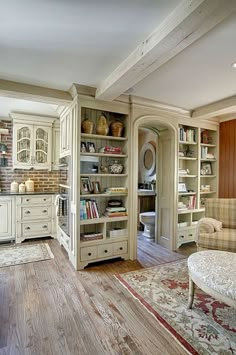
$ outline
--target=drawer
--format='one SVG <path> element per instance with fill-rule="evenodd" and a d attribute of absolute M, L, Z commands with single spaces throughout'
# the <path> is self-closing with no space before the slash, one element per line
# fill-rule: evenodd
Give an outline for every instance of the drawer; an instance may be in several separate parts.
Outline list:
<path fill-rule="evenodd" d="M 113 248 L 113 255 L 118 255 L 127 253 L 128 249 L 128 245 L 127 241 L 123 241 L 121 242 L 117 242 L 112 244 Z"/>
<path fill-rule="evenodd" d="M 51 234 L 52 230 L 52 223 L 49 221 L 45 222 L 41 221 L 43 222 L 38 222 L 22 223 L 21 226 L 21 236 L 26 236 L 43 235 L 47 235 Z"/>
<path fill-rule="evenodd" d="M 34 195 L 32 196 L 26 196 L 18 197 L 18 206 L 19 204 L 26 205 L 30 205 L 34 204 L 43 205 L 48 205 L 52 204 L 52 196 L 50 195 Z"/>
<path fill-rule="evenodd" d="M 178 232 L 178 240 L 179 242 L 184 241 L 194 241 L 195 239 L 196 229 L 194 228 L 190 229 L 180 230 Z"/>
<path fill-rule="evenodd" d="M 20 216 L 21 220 L 31 220 L 37 218 L 47 218 L 45 219 L 51 218 L 52 212 L 52 207 L 50 206 L 30 206 L 28 207 L 21 207 L 20 210 Z"/>
<path fill-rule="evenodd" d="M 99 245 L 97 248 L 97 257 L 100 258 L 104 258 L 110 256 L 114 255 L 113 254 L 113 251 L 112 244 L 105 244 L 103 245 Z"/>
<path fill-rule="evenodd" d="M 80 252 L 81 256 L 81 261 L 83 261 L 92 260 L 97 258 L 97 246 L 90 246 L 92 247 L 87 247 L 81 248 Z"/>

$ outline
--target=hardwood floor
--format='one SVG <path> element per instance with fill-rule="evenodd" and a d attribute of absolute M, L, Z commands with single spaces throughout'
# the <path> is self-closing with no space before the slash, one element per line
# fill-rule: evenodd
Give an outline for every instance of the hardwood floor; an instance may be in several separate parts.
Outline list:
<path fill-rule="evenodd" d="M 15 266 L 0 268 L 0 355 L 24 354 L 41 355 L 65 355 L 70 354 L 75 355 L 132 354 L 136 355 L 183 354 L 187 353 L 180 347 L 154 317 L 145 310 L 114 277 L 114 273 L 121 273 L 184 258 L 188 253 L 189 247 L 183 249 L 180 253 L 170 252 L 159 246 L 141 238 L 138 244 L 138 261 L 119 261 L 106 262 L 90 266 L 83 271 L 75 272 L 68 260 L 66 253 L 56 240 L 47 240 L 56 259 Z"/>

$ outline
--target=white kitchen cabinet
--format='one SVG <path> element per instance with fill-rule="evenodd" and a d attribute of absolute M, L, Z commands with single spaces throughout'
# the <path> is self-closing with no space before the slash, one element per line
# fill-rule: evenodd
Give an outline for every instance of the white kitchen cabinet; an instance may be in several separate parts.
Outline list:
<path fill-rule="evenodd" d="M 0 241 L 3 241 L 15 239 L 14 234 L 14 226 L 13 222 L 15 217 L 14 208 L 14 198 L 8 197 L 0 197 Z"/>
<path fill-rule="evenodd" d="M 59 170 L 60 149 L 60 128 L 58 124 L 57 126 L 53 127 L 52 136 L 52 143 L 53 141 L 52 148 L 52 170 Z"/>
<path fill-rule="evenodd" d="M 26 239 L 38 238 L 42 237 L 47 236 L 54 238 L 56 237 L 56 220 L 55 216 L 54 195 L 43 195 L 32 195 L 16 196 L 16 243 L 19 243 Z"/>
<path fill-rule="evenodd" d="M 22 114 L 12 113 L 11 116 L 13 119 L 13 169 L 44 169 L 51 170 L 52 164 L 52 124 L 55 119 L 46 117 L 28 115 Z"/>
<path fill-rule="evenodd" d="M 73 117 L 76 113 L 75 112 L 75 107 L 71 106 L 68 106 L 62 113 L 60 119 L 60 157 L 64 157 L 70 155 L 71 155 L 72 132 L 71 128 L 72 126 L 72 121 Z"/>

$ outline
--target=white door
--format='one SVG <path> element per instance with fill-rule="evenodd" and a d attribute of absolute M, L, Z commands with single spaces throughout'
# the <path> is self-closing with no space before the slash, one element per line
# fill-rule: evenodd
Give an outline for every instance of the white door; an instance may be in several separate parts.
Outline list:
<path fill-rule="evenodd" d="M 11 236 L 12 234 L 12 213 L 11 209 L 12 203 L 11 199 L 6 199 L 2 198 L 1 200 L 0 198 L 0 239 L 6 237 Z"/>
<path fill-rule="evenodd" d="M 158 188 L 158 203 L 157 236 L 157 240 L 158 244 L 171 250 L 172 249 L 173 233 L 173 222 L 174 200 L 173 191 L 174 179 L 173 162 L 174 156 L 173 152 L 174 142 L 174 138 L 175 137 L 171 138 L 171 131 L 167 130 L 159 134 L 158 145 L 158 174 L 157 178 Z"/>

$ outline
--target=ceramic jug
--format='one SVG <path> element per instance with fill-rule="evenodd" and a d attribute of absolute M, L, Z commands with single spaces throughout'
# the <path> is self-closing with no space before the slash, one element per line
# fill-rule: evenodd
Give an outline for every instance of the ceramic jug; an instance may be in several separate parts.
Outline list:
<path fill-rule="evenodd" d="M 98 122 L 96 129 L 96 133 L 99 135 L 107 135 L 109 131 L 109 127 L 107 121 L 107 120 L 104 114 L 102 114 L 99 119 Z"/>

